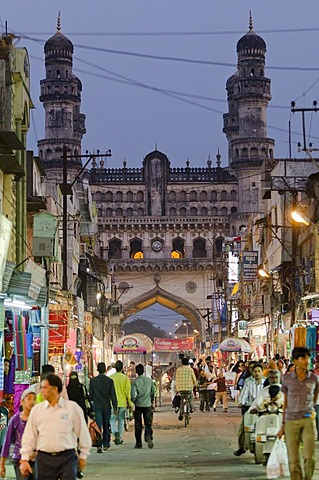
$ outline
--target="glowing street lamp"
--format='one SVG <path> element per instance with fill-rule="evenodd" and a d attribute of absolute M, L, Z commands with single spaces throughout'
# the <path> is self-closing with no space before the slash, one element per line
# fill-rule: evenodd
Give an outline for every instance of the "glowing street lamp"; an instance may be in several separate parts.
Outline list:
<path fill-rule="evenodd" d="M 259 277 L 266 279 L 272 278 L 271 277 L 270 273 L 269 273 L 261 266 L 259 266 L 257 272 Z"/>
<path fill-rule="evenodd" d="M 291 213 L 291 216 L 293 220 L 297 223 L 300 223 L 306 226 L 307 227 L 311 225 L 312 223 L 310 219 L 301 212 L 297 210 L 293 210 Z"/>

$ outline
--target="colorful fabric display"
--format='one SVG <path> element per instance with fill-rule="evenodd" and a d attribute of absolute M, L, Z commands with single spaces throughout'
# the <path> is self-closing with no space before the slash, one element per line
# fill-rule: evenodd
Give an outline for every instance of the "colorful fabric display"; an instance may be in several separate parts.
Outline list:
<path fill-rule="evenodd" d="M 27 370 L 28 366 L 27 361 L 27 343 L 26 339 L 25 320 L 22 315 L 14 315 L 14 339 L 16 359 L 16 370 Z"/>

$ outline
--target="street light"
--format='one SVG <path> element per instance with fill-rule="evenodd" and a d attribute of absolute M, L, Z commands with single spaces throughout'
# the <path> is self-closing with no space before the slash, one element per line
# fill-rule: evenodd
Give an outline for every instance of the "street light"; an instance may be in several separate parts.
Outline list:
<path fill-rule="evenodd" d="M 311 220 L 301 212 L 298 210 L 294 210 L 291 212 L 291 216 L 293 220 L 297 223 L 300 223 L 306 226 L 306 227 L 310 226 L 313 222 L 311 222 Z"/>
<path fill-rule="evenodd" d="M 271 275 L 261 266 L 259 266 L 257 272 L 258 276 L 265 279 L 270 279 L 271 277 Z"/>

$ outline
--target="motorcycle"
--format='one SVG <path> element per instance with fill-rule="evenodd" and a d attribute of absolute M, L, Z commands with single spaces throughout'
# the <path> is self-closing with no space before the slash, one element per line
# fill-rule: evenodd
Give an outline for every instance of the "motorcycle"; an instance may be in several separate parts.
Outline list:
<path fill-rule="evenodd" d="M 268 460 L 282 423 L 282 411 L 275 402 L 271 402 L 266 406 L 266 411 L 260 412 L 255 427 L 255 440 L 256 440 L 254 452 L 255 462 L 257 464 L 263 463 L 263 465 L 267 465 Z"/>

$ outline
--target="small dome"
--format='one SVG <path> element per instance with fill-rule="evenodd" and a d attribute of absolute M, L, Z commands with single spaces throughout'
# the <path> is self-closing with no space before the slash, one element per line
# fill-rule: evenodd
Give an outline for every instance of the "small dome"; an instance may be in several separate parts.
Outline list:
<path fill-rule="evenodd" d="M 237 52 L 239 52 L 247 48 L 250 49 L 254 48 L 255 49 L 261 49 L 265 51 L 266 51 L 266 45 L 265 41 L 252 30 L 251 30 L 239 40 L 237 44 Z"/>
<path fill-rule="evenodd" d="M 62 49 L 70 52 L 73 53 L 73 45 L 71 41 L 65 36 L 62 33 L 58 32 L 46 41 L 44 48 L 45 55 L 46 54 L 50 51 L 55 50 L 60 50 Z"/>

